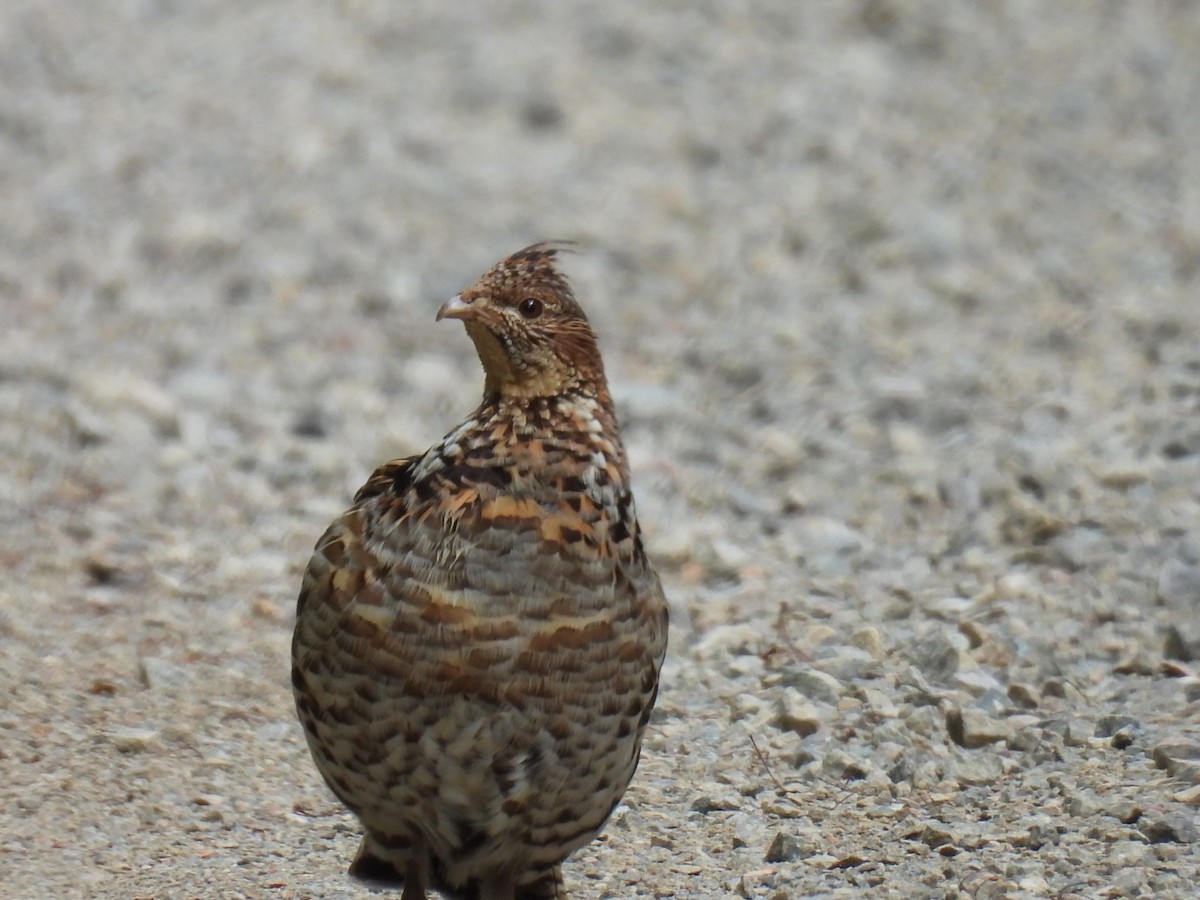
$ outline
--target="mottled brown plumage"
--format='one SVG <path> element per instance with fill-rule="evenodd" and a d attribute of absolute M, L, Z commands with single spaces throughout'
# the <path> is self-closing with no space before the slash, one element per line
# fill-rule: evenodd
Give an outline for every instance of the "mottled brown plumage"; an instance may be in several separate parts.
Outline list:
<path fill-rule="evenodd" d="M 512 255 L 442 306 L 437 317 L 462 319 L 486 371 L 484 399 L 475 413 L 428 452 L 381 466 L 317 543 L 298 600 L 292 674 L 297 706 L 316 765 L 333 791 L 360 818 L 365 832 L 351 875 L 404 886 L 403 900 L 424 898 L 429 887 L 463 900 L 529 900 L 566 897 L 559 865 L 568 854 L 594 838 L 627 787 L 637 765 L 641 737 L 655 699 L 666 644 L 667 610 L 659 581 L 647 562 L 634 509 L 628 470 L 594 333 L 555 262 L 557 245 L 539 244 Z"/>

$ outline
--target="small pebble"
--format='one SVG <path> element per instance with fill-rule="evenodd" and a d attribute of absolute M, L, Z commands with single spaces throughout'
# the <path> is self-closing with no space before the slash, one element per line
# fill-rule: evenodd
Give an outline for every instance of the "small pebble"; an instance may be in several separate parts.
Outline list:
<path fill-rule="evenodd" d="M 802 737 L 806 737 L 815 733 L 822 727 L 820 714 L 801 692 L 794 688 L 787 687 L 776 697 L 774 725 L 781 730 L 793 732 Z"/>
<path fill-rule="evenodd" d="M 784 862 L 791 862 L 802 858 L 811 852 L 801 845 L 799 841 L 792 835 L 784 831 L 777 831 L 774 836 L 764 856 L 764 861 L 773 863 Z"/>
<path fill-rule="evenodd" d="M 143 752 L 152 748 L 158 740 L 159 732 L 153 729 L 137 728 L 121 728 L 110 732 L 108 736 L 110 741 L 117 750 L 123 753 L 134 753 Z"/>
<path fill-rule="evenodd" d="M 996 742 L 1007 741 L 1011 736 L 1011 729 L 1008 723 L 1001 719 L 996 719 L 974 709 L 951 708 L 946 714 L 946 728 L 952 740 L 959 745 L 969 749 L 977 749 Z"/>

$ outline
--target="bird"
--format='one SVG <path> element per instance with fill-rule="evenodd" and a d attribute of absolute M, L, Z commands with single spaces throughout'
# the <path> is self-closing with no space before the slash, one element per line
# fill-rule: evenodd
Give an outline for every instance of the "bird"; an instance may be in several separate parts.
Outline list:
<path fill-rule="evenodd" d="M 462 321 L 485 371 L 482 402 L 469 417 L 426 452 L 380 465 L 317 542 L 298 596 L 291 659 L 295 704 L 312 756 L 328 787 L 360 821 L 364 834 L 348 873 L 376 885 L 402 889 L 401 900 L 423 900 L 432 889 L 453 900 L 565 900 L 562 861 L 598 835 L 635 774 L 666 651 L 669 612 L 661 583 L 646 554 L 630 484 L 630 471 L 595 334 L 559 264 L 569 242 L 542 242 L 513 253 L 440 306 L 435 319 Z"/>

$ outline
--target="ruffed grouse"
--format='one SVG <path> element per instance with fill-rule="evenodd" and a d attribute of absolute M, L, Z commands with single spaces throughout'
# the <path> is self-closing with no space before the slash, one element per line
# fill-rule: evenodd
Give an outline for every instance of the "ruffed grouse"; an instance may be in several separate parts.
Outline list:
<path fill-rule="evenodd" d="M 624 452 L 594 333 L 555 262 L 558 244 L 537 244 L 508 257 L 440 308 L 436 318 L 462 319 L 486 371 L 484 398 L 472 416 L 424 454 L 383 464 L 318 542 L 302 583 L 292 653 L 292 677 L 298 711 L 316 764 L 332 790 L 361 821 L 365 833 L 350 874 L 403 887 L 403 900 L 423 899 L 430 887 L 462 900 L 565 898 L 560 862 L 596 836 L 634 775 L 666 648 L 667 612 L 662 589 L 642 547 Z"/>

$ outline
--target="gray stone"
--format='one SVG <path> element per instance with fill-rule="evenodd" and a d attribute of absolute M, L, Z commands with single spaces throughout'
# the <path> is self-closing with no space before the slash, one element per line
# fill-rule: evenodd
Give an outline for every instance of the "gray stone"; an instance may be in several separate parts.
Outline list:
<path fill-rule="evenodd" d="M 856 680 L 870 677 L 879 670 L 879 657 L 868 650 L 853 646 L 835 644 L 822 646 L 817 651 L 815 660 L 821 671 L 839 680 Z"/>
<path fill-rule="evenodd" d="M 1094 728 L 1083 720 L 1068 714 L 1049 717 L 1041 722 L 1041 727 L 1046 734 L 1058 736 L 1066 746 L 1081 746 L 1086 744 Z"/>
<path fill-rule="evenodd" d="M 1015 731 L 1007 743 L 1008 748 L 1016 751 L 1029 753 L 1038 750 L 1043 744 L 1041 728 L 1026 726 Z"/>
<path fill-rule="evenodd" d="M 917 839 L 931 848 L 936 849 L 943 846 L 957 843 L 953 834 L 941 823 L 926 825 L 917 835 Z"/>
<path fill-rule="evenodd" d="M 188 682 L 189 674 L 185 668 L 167 660 L 156 657 L 143 657 L 138 660 L 138 670 L 139 678 L 146 687 L 155 689 L 180 687 Z"/>
<path fill-rule="evenodd" d="M 775 716 L 774 723 L 780 730 L 793 732 L 805 738 L 817 732 L 821 726 L 820 714 L 801 692 L 792 687 L 785 687 L 777 695 L 775 701 Z"/>
<path fill-rule="evenodd" d="M 735 792 L 731 790 L 719 790 L 721 791 L 701 794 L 694 799 L 690 808 L 695 812 L 705 814 L 716 812 L 738 810 L 742 805 L 741 797 Z"/>
<path fill-rule="evenodd" d="M 1200 615 L 1200 565 L 1189 564 L 1172 558 L 1165 563 L 1159 573 L 1157 588 L 1157 596 L 1160 601 L 1178 608 L 1180 612 L 1190 611 Z"/>
<path fill-rule="evenodd" d="M 777 831 L 774 836 L 764 856 L 764 861 L 773 863 L 786 862 L 791 862 L 811 855 L 811 848 L 801 844 L 796 837 L 786 831 Z"/>
<path fill-rule="evenodd" d="M 1169 659 L 1190 662 L 1200 660 L 1200 634 L 1194 631 L 1186 633 L 1177 623 L 1167 626 L 1163 647 L 1163 656 Z"/>
<path fill-rule="evenodd" d="M 952 741 L 968 749 L 976 749 L 995 743 L 1009 740 L 1011 736 L 1011 729 L 1008 723 L 1002 719 L 993 718 L 980 711 L 973 709 L 950 708 L 946 714 L 946 727 Z"/>
<path fill-rule="evenodd" d="M 1119 797 L 1106 802 L 1104 806 L 1104 813 L 1124 824 L 1131 824 L 1136 822 L 1141 818 L 1143 811 L 1141 804 L 1136 800 Z"/>
<path fill-rule="evenodd" d="M 1007 696 L 1018 706 L 1025 709 L 1036 709 L 1040 702 L 1040 697 L 1036 689 L 1032 686 L 1024 683 L 1015 682 L 1009 684 L 1007 688 Z"/>
<path fill-rule="evenodd" d="M 852 633 L 849 639 L 851 645 L 867 653 L 874 660 L 882 660 L 885 652 L 884 642 L 878 630 L 872 626 L 863 626 Z"/>
<path fill-rule="evenodd" d="M 1038 850 L 1048 845 L 1058 844 L 1059 833 L 1050 816 L 1035 814 L 1030 819 L 1023 832 L 1015 837 L 1012 842 L 1016 846 L 1034 850 Z"/>
<path fill-rule="evenodd" d="M 1156 765 L 1174 777 L 1184 777 L 1200 768 L 1200 742 L 1183 739 L 1170 739 L 1160 742 L 1151 748 L 1151 755 Z"/>
<path fill-rule="evenodd" d="M 1130 716 L 1122 714 L 1114 714 L 1104 716 L 1097 720 L 1094 730 L 1094 736 L 1103 739 L 1111 739 L 1113 745 L 1119 749 L 1123 749 L 1131 743 L 1136 735 L 1141 733 L 1142 729 L 1138 721 Z"/>
<path fill-rule="evenodd" d="M 1072 570 L 1078 570 L 1105 562 L 1111 554 L 1110 539 L 1100 528 L 1072 527 L 1055 537 L 1051 543 L 1052 548 L 1057 554 L 1057 562 Z"/>
<path fill-rule="evenodd" d="M 985 704 L 977 701 L 976 705 L 988 707 L 996 711 L 1007 707 L 1005 687 L 997 678 L 985 671 L 978 669 L 966 669 L 954 673 L 949 682 L 952 686 L 964 690 L 976 698 L 988 698 Z"/>
<path fill-rule="evenodd" d="M 960 655 L 965 642 L 959 634 L 936 630 L 917 641 L 910 649 L 910 655 L 913 661 L 925 676 L 935 683 L 946 684 L 959 669 L 961 664 Z"/>
<path fill-rule="evenodd" d="M 990 753 L 973 753 L 952 758 L 946 765 L 946 777 L 962 786 L 983 786 L 992 785 L 1002 778 L 1004 771 L 1000 757 Z"/>
<path fill-rule="evenodd" d="M 1102 807 L 1101 803 L 1094 791 L 1087 789 L 1076 789 L 1067 792 L 1067 810 L 1070 815 L 1076 817 L 1082 817 L 1091 816 L 1099 813 Z"/>
<path fill-rule="evenodd" d="M 832 705 L 836 704 L 843 691 L 843 685 L 834 677 L 822 671 L 806 667 L 790 667 L 782 673 L 782 684 L 792 687 L 811 700 Z"/>
<path fill-rule="evenodd" d="M 149 750 L 155 746 L 158 740 L 159 734 L 157 730 L 146 728 L 118 728 L 108 733 L 108 739 L 116 749 L 122 753 L 139 753 Z"/>
<path fill-rule="evenodd" d="M 1191 815 L 1165 815 L 1152 818 L 1146 817 L 1139 822 L 1139 830 L 1151 844 L 1172 843 L 1194 844 L 1200 841 L 1196 825 Z"/>

